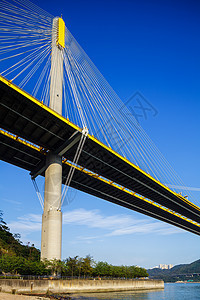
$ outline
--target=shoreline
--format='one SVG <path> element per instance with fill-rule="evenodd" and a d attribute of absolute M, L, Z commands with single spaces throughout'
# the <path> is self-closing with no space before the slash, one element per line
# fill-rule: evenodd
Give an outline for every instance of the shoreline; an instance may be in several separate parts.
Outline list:
<path fill-rule="evenodd" d="M 2 292 L 0 292 L 0 300 L 49 300 L 49 298 L 41 296 L 31 296 L 19 294 L 14 294 Z"/>
<path fill-rule="evenodd" d="M 53 293 L 48 295 L 40 294 L 24 294 L 22 293 L 16 294 L 1 292 L 0 290 L 0 300 L 51 300 L 55 299 L 60 300 L 72 300 L 89 299 L 94 297 L 98 297 L 101 293 L 103 295 L 108 294 L 123 293 L 129 294 L 129 293 L 133 294 L 131 293 L 137 294 L 145 292 L 153 292 L 161 291 L 164 289 L 138 289 L 136 290 L 127 290 L 119 291 L 121 290 L 113 291 L 92 291 L 88 292 L 70 293 L 69 292 L 65 293 Z"/>

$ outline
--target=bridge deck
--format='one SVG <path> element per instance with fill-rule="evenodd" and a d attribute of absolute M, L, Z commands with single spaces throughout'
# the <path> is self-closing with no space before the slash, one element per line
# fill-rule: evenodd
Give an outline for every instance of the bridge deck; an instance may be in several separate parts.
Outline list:
<path fill-rule="evenodd" d="M 79 160 L 79 165 L 99 175 L 95 178 L 76 169 L 76 171 L 71 185 L 86 192 L 107 200 L 135 210 L 159 219 L 166 218 L 167 223 L 172 223 L 178 226 L 186 229 L 195 233 L 199 234 L 199 227 L 195 222 L 200 223 L 200 208 L 196 206 L 181 196 L 171 190 L 130 162 L 89 134 Z M 16 165 L 33 172 L 45 159 L 45 154 L 47 150 L 55 151 L 63 145 L 76 131 L 80 132 L 83 130 L 77 126 L 45 106 L 39 101 L 4 78 L 0 76 L 0 127 L 3 129 L 0 134 L 0 159 Z M 125 189 L 132 191 L 132 195 L 111 185 L 100 180 L 98 176 L 102 177 L 121 186 Z M 76 144 L 67 152 L 62 155 L 72 162 L 77 144 Z M 63 174 L 66 174 L 67 166 L 63 167 Z M 142 201 L 142 198 L 151 200 L 150 202 Z M 164 206 L 167 210 L 161 209 L 159 205 Z M 177 214 L 170 213 L 169 210 L 175 211 Z M 187 218 L 178 217 L 178 213 Z M 187 221 L 188 218 L 194 221 L 193 223 Z M 13 134 L 4 133 L 6 130 Z M 153 206 L 153 200 L 157 203 Z"/>
<path fill-rule="evenodd" d="M 149 201 L 149 200 L 142 197 L 109 181 L 90 172 L 85 169 L 77 167 L 72 180 L 71 186 L 82 191 L 114 203 L 139 212 L 182 228 L 194 233 L 200 235 L 200 225 L 157 204 Z M 1 145 L 0 150 L 0 159 L 30 171 L 34 170 L 35 164 L 39 164 L 45 159 L 46 153 L 44 150 L 39 147 L 34 146 L 23 140 L 2 130 L 0 132 L 0 141 Z M 71 165 L 67 160 L 63 160 L 63 182 L 64 184 Z M 44 170 L 41 175 L 44 176 Z"/>

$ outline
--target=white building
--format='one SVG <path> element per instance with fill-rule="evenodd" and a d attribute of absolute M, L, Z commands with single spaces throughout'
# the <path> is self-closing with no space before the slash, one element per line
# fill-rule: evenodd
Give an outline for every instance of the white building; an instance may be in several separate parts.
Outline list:
<path fill-rule="evenodd" d="M 174 266 L 172 264 L 166 265 L 168 264 L 159 264 L 158 268 L 161 269 L 170 269 Z"/>

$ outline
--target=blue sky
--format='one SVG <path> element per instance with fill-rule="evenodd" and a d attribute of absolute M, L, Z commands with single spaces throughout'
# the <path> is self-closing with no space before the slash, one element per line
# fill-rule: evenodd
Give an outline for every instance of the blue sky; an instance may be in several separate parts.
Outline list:
<path fill-rule="evenodd" d="M 200 6 L 199 1 L 131 1 L 125 0 L 67 1 L 35 0 L 34 2 L 53 15 L 62 15 L 68 28 L 122 100 L 126 101 L 133 94 L 138 91 L 149 101 L 158 112 L 156 116 L 151 113 L 147 114 L 147 119 L 141 117 L 139 122 L 183 180 L 186 186 L 200 188 L 199 179 L 200 160 L 199 155 L 200 142 L 198 136 L 200 125 L 200 94 L 199 87 L 200 73 L 200 43 L 199 38 L 200 22 L 199 18 Z M 140 214 L 74 190 L 70 190 L 71 204 L 63 206 L 64 221 L 63 230 L 63 258 L 76 255 L 83 256 L 90 254 L 97 260 L 104 260 L 114 264 L 139 265 L 145 267 L 152 267 L 161 263 L 172 264 L 188 263 L 199 259 L 200 238 L 192 234 Z M 4 212 L 4 217 L 13 232 L 20 233 L 25 243 L 30 241 L 40 248 L 41 208 L 30 179 L 28 172 L 0 161 L 0 194 L 1 208 Z M 193 192 L 196 203 L 200 203 L 200 191 Z M 43 180 L 39 179 L 41 191 L 43 187 Z"/>

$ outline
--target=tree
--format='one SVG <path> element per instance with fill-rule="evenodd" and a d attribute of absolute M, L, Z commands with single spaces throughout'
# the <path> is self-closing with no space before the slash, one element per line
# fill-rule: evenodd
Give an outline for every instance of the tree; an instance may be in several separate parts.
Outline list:
<path fill-rule="evenodd" d="M 70 258 L 67 258 L 65 263 L 67 270 L 68 275 L 73 277 L 75 274 L 76 276 L 76 274 L 78 270 L 77 266 L 78 262 L 78 256 L 73 257 L 75 258 L 68 257 Z"/>
<path fill-rule="evenodd" d="M 51 274 L 55 276 L 62 275 L 64 272 L 66 267 L 64 261 L 59 260 L 55 259 L 52 260 L 47 262 L 48 267 L 51 271 Z"/>
<path fill-rule="evenodd" d="M 112 276 L 113 272 L 113 266 L 108 264 L 109 263 L 105 262 L 99 261 L 101 262 L 97 262 L 94 267 L 94 272 L 95 276 L 101 276 L 99 277 L 105 276 L 110 277 L 108 276 Z"/>
<path fill-rule="evenodd" d="M 78 258 L 77 264 L 78 274 L 79 280 L 81 275 L 83 264 L 83 258 Z"/>
<path fill-rule="evenodd" d="M 83 257 L 82 264 L 82 271 L 84 275 L 84 279 L 86 275 L 91 275 L 93 270 L 92 263 L 93 265 L 93 260 L 91 256 L 89 255 L 87 255 L 84 259 Z"/>
<path fill-rule="evenodd" d="M 6 223 L 3 219 L 3 213 L 1 209 L 0 212 L 0 229 L 3 230 L 1 229 L 9 231 L 9 228 L 8 228 Z"/>

